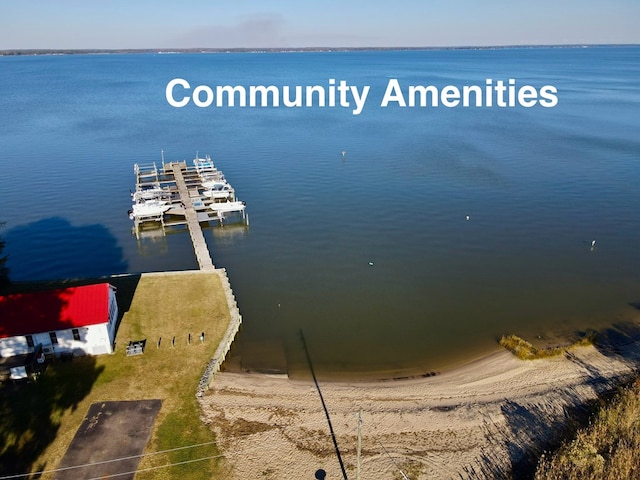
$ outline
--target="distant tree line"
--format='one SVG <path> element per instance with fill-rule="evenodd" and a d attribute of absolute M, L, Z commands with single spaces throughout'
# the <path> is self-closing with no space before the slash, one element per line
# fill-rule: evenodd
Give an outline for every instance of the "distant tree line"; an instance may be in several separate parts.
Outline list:
<path fill-rule="evenodd" d="M 302 52 L 335 51 L 339 52 L 344 51 L 373 51 L 396 50 L 437 50 L 448 49 L 455 50 L 460 49 L 509 48 L 504 46 L 498 47 L 365 47 L 293 47 L 289 48 L 279 47 L 264 47 L 260 48 L 246 47 L 220 48 L 164 48 L 142 49 L 12 49 L 0 50 L 0 56 L 39 55 L 59 55 L 82 54 L 115 54 L 138 53 L 223 53 L 232 52 L 236 53 L 249 52 Z M 519 49 L 525 46 L 518 46 Z"/>
<path fill-rule="evenodd" d="M 143 50 L 125 49 L 119 50 L 97 49 L 16 49 L 14 50 L 0 50 L 0 55 L 9 56 L 32 55 L 54 55 L 85 54 L 96 54 L 119 53 L 157 53 L 159 50 Z"/>

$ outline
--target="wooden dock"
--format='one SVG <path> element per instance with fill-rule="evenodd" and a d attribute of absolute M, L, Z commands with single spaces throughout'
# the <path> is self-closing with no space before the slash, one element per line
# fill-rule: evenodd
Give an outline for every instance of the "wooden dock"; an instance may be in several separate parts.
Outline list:
<path fill-rule="evenodd" d="M 183 205 L 185 217 L 199 267 L 202 270 L 215 270 L 198 218 L 197 212 L 193 206 L 191 197 L 183 175 L 183 169 L 186 170 L 187 166 L 185 162 L 173 162 L 165 166 L 165 171 L 173 171 L 174 177 L 182 205 Z"/>
<path fill-rule="evenodd" d="M 161 169 L 157 168 L 156 163 L 145 165 L 133 165 L 136 176 L 136 190 L 132 195 L 134 202 L 133 209 L 129 211 L 130 218 L 134 221 L 134 233 L 139 239 L 146 227 L 161 227 L 163 236 L 166 228 L 187 226 L 200 270 L 212 272 L 215 268 L 203 234 L 201 224 L 224 226 L 228 221 L 241 220 L 248 227 L 248 217 L 245 213 L 245 203 L 236 200 L 234 191 L 226 181 L 222 173 L 215 168 L 209 156 L 202 160 L 196 155 L 193 166 L 189 166 L 186 161 L 178 161 L 167 163 L 163 160 Z M 224 190 L 213 190 L 212 185 L 223 185 Z"/>

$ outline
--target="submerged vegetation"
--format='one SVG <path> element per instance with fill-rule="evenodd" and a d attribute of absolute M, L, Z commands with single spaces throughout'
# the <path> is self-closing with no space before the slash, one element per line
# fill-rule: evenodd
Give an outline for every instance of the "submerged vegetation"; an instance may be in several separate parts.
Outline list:
<path fill-rule="evenodd" d="M 593 344 L 595 339 L 594 334 L 589 334 L 571 344 L 564 346 L 541 348 L 536 347 L 522 338 L 512 334 L 502 336 L 499 342 L 500 345 L 511 352 L 518 358 L 524 360 L 530 360 L 553 357 L 561 355 L 568 350 L 580 346 L 587 346 Z"/>
<path fill-rule="evenodd" d="M 640 379 L 637 379 L 633 384 L 621 390 L 611 402 L 601 407 L 588 427 L 578 432 L 574 439 L 564 445 L 553 455 L 543 455 L 539 462 L 535 477 L 536 480 L 582 480 L 586 479 L 609 480 L 640 478 Z"/>

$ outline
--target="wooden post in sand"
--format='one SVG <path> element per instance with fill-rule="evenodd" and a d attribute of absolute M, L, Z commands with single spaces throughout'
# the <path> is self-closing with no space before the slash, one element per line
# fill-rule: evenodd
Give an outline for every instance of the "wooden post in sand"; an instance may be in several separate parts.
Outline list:
<path fill-rule="evenodd" d="M 357 443 L 357 463 L 356 480 L 361 480 L 361 454 L 362 432 L 362 409 L 360 409 L 358 415 L 358 420 Z"/>

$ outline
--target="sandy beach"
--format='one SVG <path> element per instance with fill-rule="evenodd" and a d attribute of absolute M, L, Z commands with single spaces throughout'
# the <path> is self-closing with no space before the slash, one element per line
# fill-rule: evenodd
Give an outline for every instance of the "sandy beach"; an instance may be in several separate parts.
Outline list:
<path fill-rule="evenodd" d="M 624 334 L 614 347 L 578 347 L 562 356 L 544 360 L 520 361 L 504 350 L 451 371 L 425 378 L 367 383 L 341 383 L 319 382 L 346 472 L 350 478 L 356 478 L 358 412 L 362 410 L 361 479 L 401 479 L 498 478 L 531 465 L 531 451 L 536 455 L 556 440 L 572 411 L 584 411 L 583 405 L 630 378 L 638 360 L 639 343 Z M 307 381 L 291 380 L 284 376 L 244 373 L 221 373 L 216 375 L 210 391 L 200 399 L 204 419 L 216 433 L 227 462 L 229 479 L 314 479 L 317 469 L 325 470 L 327 480 L 344 478 L 318 392 L 311 378 Z"/>

